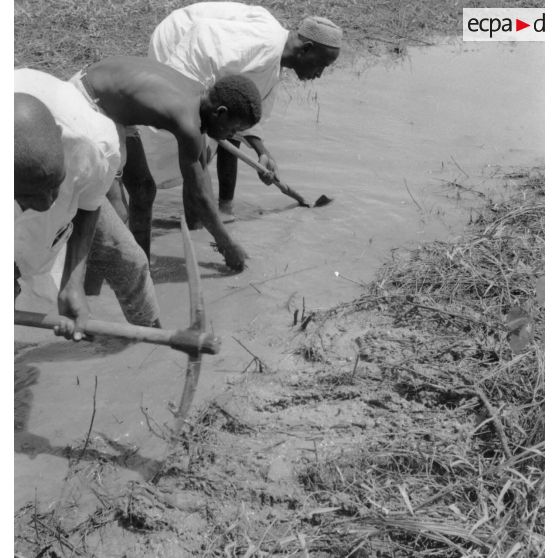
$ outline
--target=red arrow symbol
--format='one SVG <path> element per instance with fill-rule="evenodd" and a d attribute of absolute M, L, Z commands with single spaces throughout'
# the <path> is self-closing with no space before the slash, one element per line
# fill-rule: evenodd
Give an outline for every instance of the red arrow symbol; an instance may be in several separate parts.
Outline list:
<path fill-rule="evenodd" d="M 521 20 L 516 18 L 516 31 L 520 31 L 530 26 L 531 25 Z"/>

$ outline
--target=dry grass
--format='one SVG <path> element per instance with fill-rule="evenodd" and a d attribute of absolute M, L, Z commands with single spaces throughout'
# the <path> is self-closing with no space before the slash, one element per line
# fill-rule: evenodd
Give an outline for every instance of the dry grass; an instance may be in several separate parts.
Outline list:
<path fill-rule="evenodd" d="M 173 0 L 51 0 L 15 0 L 15 65 L 41 69 L 62 78 L 67 78 L 87 64 L 111 55 L 146 55 L 150 35 L 158 23 L 173 10 L 192 2 Z M 336 0 L 332 2 L 321 0 L 262 0 L 257 3 L 267 8 L 287 27 L 294 29 L 302 17 L 313 13 L 329 17 L 343 27 L 348 44 L 375 54 L 387 52 L 402 53 L 407 45 L 429 44 L 433 35 L 454 35 L 460 33 L 462 9 L 464 5 L 471 7 L 476 4 L 486 7 L 506 6 L 544 7 L 544 0 L 487 0 L 476 2 L 460 0 L 362 0 Z"/>
<path fill-rule="evenodd" d="M 391 340 L 405 347 L 394 360 L 394 351 L 385 351 L 376 335 L 364 336 L 359 343 L 361 357 L 378 367 L 398 394 L 429 409 L 403 429 L 405 434 L 378 441 L 376 436 L 354 452 L 313 463 L 300 476 L 314 506 L 330 510 L 317 518 L 313 536 L 316 548 L 334 548 L 335 556 L 433 556 L 534 557 L 544 555 L 544 308 L 537 299 L 537 279 L 544 275 L 544 178 L 540 176 L 529 181 L 516 196 L 501 204 L 489 203 L 468 234 L 456 243 L 436 242 L 405 254 L 397 254 L 359 300 L 339 306 L 322 316 L 323 320 L 363 311 L 390 316 Z M 520 308 L 525 319 L 518 323 L 529 332 L 518 346 L 510 343 L 519 324 L 508 319 L 511 310 Z M 452 419 L 461 425 L 452 437 L 445 434 L 443 422 Z"/>

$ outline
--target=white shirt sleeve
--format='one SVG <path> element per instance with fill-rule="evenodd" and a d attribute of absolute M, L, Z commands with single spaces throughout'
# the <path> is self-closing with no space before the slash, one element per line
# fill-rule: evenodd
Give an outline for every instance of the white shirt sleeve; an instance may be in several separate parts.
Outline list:
<path fill-rule="evenodd" d="M 71 165 L 67 172 L 72 172 L 75 188 L 78 192 L 77 205 L 76 209 L 80 209 L 88 211 L 93 211 L 99 208 L 114 179 L 114 174 L 107 159 L 101 152 L 92 142 L 83 141 L 75 146 L 73 156 L 76 163 Z"/>

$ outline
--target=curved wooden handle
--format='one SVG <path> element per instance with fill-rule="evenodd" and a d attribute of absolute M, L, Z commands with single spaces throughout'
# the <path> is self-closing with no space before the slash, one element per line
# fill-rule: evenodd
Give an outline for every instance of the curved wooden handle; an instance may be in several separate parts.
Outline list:
<path fill-rule="evenodd" d="M 181 216 L 181 227 L 185 260 L 188 276 L 189 299 L 190 305 L 190 327 L 194 328 L 199 332 L 203 333 L 206 328 L 206 316 L 201 287 L 200 276 L 193 245 L 184 216 Z M 175 416 L 175 433 L 178 434 L 184 425 L 184 421 L 192 405 L 200 376 L 202 354 L 198 353 L 189 353 L 184 385 L 180 401 Z"/>

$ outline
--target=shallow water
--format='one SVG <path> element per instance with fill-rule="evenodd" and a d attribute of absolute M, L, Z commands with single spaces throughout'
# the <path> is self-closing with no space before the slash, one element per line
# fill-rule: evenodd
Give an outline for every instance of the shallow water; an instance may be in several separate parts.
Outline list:
<path fill-rule="evenodd" d="M 521 43 L 513 47 L 501 44 L 450 45 L 410 50 L 406 60 L 371 63 L 346 56 L 343 69 L 332 70 L 317 83 L 304 87 L 286 81 L 267 128 L 267 143 L 280 167 L 282 179 L 313 202 L 323 193 L 336 200 L 323 208 L 302 209 L 274 188 L 262 185 L 253 171 L 240 163 L 236 207 L 237 221 L 227 227 L 250 254 L 249 268 L 240 275 L 228 274 L 220 256 L 211 249 L 206 230 L 194 233 L 208 315 L 215 333 L 223 337 L 223 348 L 216 357 L 205 357 L 197 402 L 221 390 L 249 364 L 251 357 L 233 336 L 274 369 L 288 368 L 299 363 L 292 354 L 298 334 L 292 326 L 294 309 L 329 307 L 361 293 L 358 283 L 369 281 L 393 248 L 460 233 L 476 196 L 446 184 L 454 180 L 465 188 L 498 192 L 505 171 L 542 163 L 544 151 L 544 52 L 542 44 Z M 53 338 L 49 333 L 16 328 L 16 340 L 37 342 L 39 346 L 22 355 L 15 367 L 20 382 L 19 409 L 15 464 L 16 507 L 35 497 L 46 506 L 60 492 L 66 469 L 65 445 L 85 438 L 91 417 L 95 376 L 99 380 L 91 448 L 84 461 L 103 458 L 116 461 L 123 479 L 146 475 L 164 447 L 148 430 L 140 405 L 159 423 L 171 418 L 165 402 L 179 398 L 186 357 L 169 349 L 145 345 L 125 347 L 109 340 L 99 345 L 74 345 Z M 158 193 L 156 216 L 159 224 L 153 246 L 153 270 L 166 328 L 184 327 L 187 322 L 187 287 L 179 232 L 172 227 L 180 214 L 180 190 L 171 188 Z M 107 288 L 91 303 L 96 318 L 122 321 L 112 294 Z M 138 451 L 122 466 L 120 458 L 126 449 Z"/>

